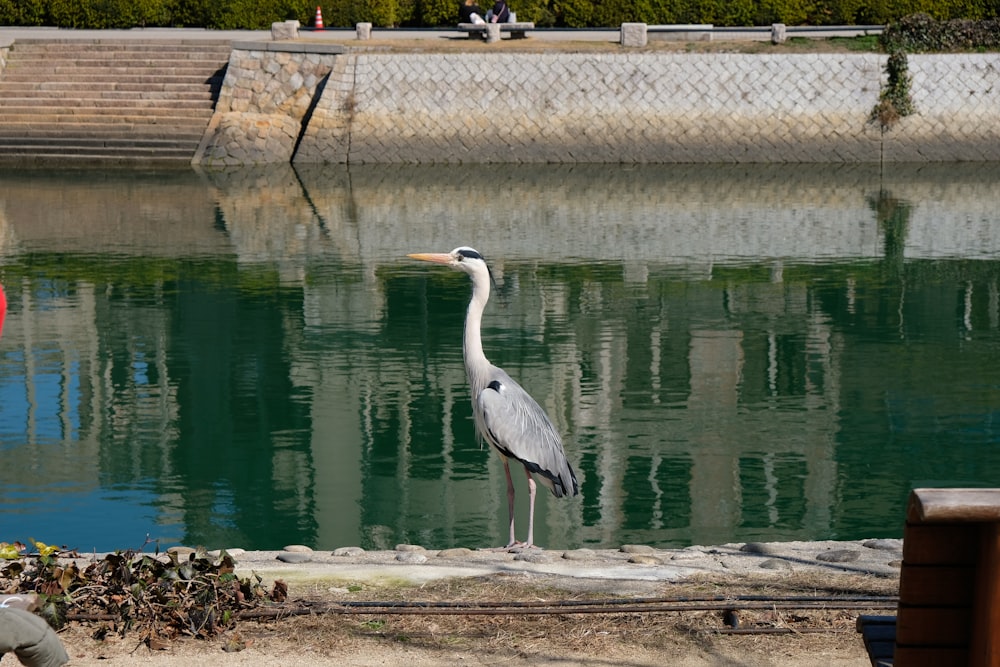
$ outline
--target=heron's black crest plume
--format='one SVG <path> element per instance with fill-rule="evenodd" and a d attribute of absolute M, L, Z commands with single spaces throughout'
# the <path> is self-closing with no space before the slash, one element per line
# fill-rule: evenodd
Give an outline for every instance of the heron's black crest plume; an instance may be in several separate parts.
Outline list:
<path fill-rule="evenodd" d="M 485 258 L 477 251 L 468 247 L 464 247 L 457 250 L 458 254 L 466 258 L 475 259 L 479 259 L 485 262 Z"/>
<path fill-rule="evenodd" d="M 490 266 L 483 255 L 471 247 L 462 247 L 455 250 L 461 257 L 471 259 L 478 259 L 484 262 L 486 265 L 492 287 L 496 291 L 502 302 L 504 301 L 502 292 L 495 279 L 494 275 Z"/>

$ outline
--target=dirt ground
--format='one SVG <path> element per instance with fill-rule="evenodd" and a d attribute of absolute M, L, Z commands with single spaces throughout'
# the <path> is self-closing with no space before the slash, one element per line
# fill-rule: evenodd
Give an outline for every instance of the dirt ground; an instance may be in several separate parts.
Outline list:
<path fill-rule="evenodd" d="M 892 613 L 889 601 L 868 608 L 832 609 L 829 601 L 816 608 L 781 608 L 773 600 L 794 596 L 814 596 L 832 600 L 845 596 L 895 596 L 898 581 L 890 578 L 852 574 L 749 576 L 743 573 L 731 576 L 707 575 L 661 584 L 625 609 L 609 613 L 552 613 L 535 613 L 535 607 L 488 615 L 464 610 L 457 614 L 337 613 L 329 611 L 339 601 L 408 601 L 460 603 L 464 601 L 548 605 L 607 599 L 610 595 L 564 589 L 557 581 L 517 576 L 499 576 L 442 580 L 418 585 L 377 585 L 366 582 L 347 587 L 316 582 L 290 586 L 285 618 L 240 619 L 221 635 L 207 640 L 188 638 L 146 642 L 135 629 L 121 634 L 103 624 L 73 622 L 59 634 L 74 666 L 150 665 L 159 667 L 210 666 L 344 665 L 402 667 L 457 664 L 525 666 L 537 664 L 629 667 L 671 665 L 682 667 L 717 665 L 864 666 L 869 664 L 854 623 L 860 613 Z M 669 611 L 648 611 L 653 601 L 677 603 L 677 599 L 721 600 L 735 610 L 738 632 L 732 630 L 733 615 L 724 609 Z M 754 601 L 736 600 L 736 596 L 754 596 Z M 93 638 L 107 630 L 104 640 Z"/>

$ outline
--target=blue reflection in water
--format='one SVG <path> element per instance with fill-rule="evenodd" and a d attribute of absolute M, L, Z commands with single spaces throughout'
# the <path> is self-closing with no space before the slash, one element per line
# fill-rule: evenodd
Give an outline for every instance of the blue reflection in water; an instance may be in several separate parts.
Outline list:
<path fill-rule="evenodd" d="M 5 541 L 19 540 L 27 544 L 34 540 L 84 551 L 109 549 L 106 536 L 110 531 L 118 541 L 114 549 L 153 549 L 146 544 L 148 535 L 168 544 L 180 542 L 182 535 L 179 525 L 164 526 L 158 509 L 152 504 L 156 496 L 151 493 L 151 484 L 140 490 L 109 488 L 83 489 L 66 484 L 38 488 L 15 485 L 6 486 L 0 504 L 0 533 L 5 535 Z"/>
<path fill-rule="evenodd" d="M 553 416 L 581 482 L 581 497 L 566 501 L 539 493 L 536 541 L 554 548 L 644 542 L 663 546 L 750 540 L 846 538 L 900 535 L 906 494 L 912 486 L 995 485 L 1000 477 L 1000 381 L 994 367 L 1000 347 L 1000 229 L 992 195 L 998 166 L 909 171 L 887 183 L 870 168 L 482 168 L 475 176 L 454 168 L 267 169 L 196 176 L 185 172 L 0 173 L 0 208 L 7 216 L 0 271 L 11 305 L 0 350 L 0 541 L 36 539 L 83 549 L 138 548 L 143 542 L 271 549 L 291 543 L 382 548 L 409 541 L 433 547 L 497 545 L 507 539 L 503 468 L 476 440 L 460 351 L 469 288 L 465 277 L 409 264 L 404 254 L 474 244 L 492 260 L 498 288 L 484 319 L 485 353 L 519 380 Z M 519 195 L 497 201 L 490 186 L 501 174 Z M 520 527 L 527 521 L 524 476 L 517 473 Z"/>

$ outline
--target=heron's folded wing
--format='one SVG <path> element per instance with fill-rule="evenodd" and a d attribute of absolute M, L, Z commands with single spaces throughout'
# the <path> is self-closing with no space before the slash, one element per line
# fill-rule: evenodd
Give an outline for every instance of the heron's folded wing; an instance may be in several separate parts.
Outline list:
<path fill-rule="evenodd" d="M 544 411 L 528 393 L 509 377 L 498 377 L 479 393 L 477 400 L 482 421 L 481 427 L 486 440 L 506 455 L 520 461 L 531 471 L 542 475 L 544 483 L 558 496 L 576 491 L 575 478 L 566 460 L 560 436 Z"/>

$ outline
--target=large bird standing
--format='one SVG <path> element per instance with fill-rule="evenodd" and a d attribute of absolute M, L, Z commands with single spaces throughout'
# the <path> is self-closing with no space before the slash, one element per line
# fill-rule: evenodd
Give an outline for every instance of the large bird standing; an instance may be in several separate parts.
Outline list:
<path fill-rule="evenodd" d="M 460 246 L 449 253 L 429 253 L 409 254 L 411 258 L 445 265 L 468 274 L 472 280 L 473 290 L 466 317 L 463 350 L 466 370 L 471 390 L 474 421 L 477 433 L 501 455 L 507 482 L 510 538 L 506 548 L 517 546 L 532 547 L 536 484 L 532 473 L 557 497 L 578 494 L 577 479 L 565 456 L 560 436 L 544 411 L 533 398 L 504 371 L 490 363 L 483 352 L 481 337 L 481 320 L 490 292 L 491 276 L 485 260 L 475 249 Z M 514 525 L 514 487 L 509 467 L 510 458 L 523 464 L 527 475 L 530 501 L 527 542 L 516 542 Z"/>

